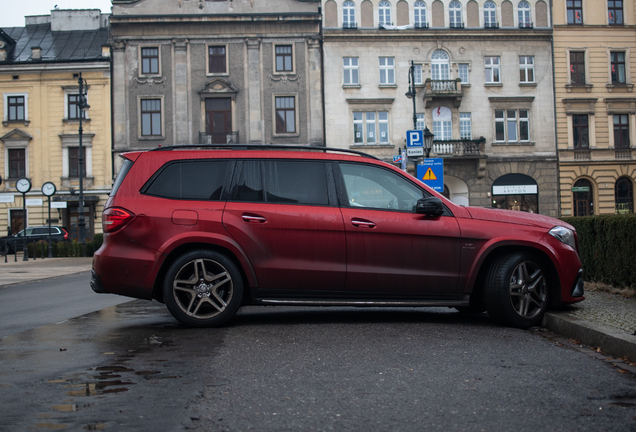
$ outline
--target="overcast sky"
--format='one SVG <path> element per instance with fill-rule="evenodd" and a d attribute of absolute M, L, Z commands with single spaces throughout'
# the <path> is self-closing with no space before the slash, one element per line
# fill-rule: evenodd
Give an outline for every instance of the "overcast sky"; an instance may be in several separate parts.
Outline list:
<path fill-rule="evenodd" d="M 104 13 L 111 13 L 111 0 L 0 0 L 1 5 L 0 10 L 0 27 L 21 27 L 25 26 L 25 21 L 24 17 L 28 15 L 48 15 L 53 8 L 57 5 L 59 9 L 99 9 Z"/>

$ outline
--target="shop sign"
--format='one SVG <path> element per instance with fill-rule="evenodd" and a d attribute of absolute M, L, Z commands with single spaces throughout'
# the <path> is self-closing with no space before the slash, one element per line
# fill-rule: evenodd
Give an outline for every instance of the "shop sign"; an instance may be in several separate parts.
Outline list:
<path fill-rule="evenodd" d="M 43 200 L 41 199 L 26 199 L 26 206 L 42 206 L 43 204 Z"/>
<path fill-rule="evenodd" d="M 504 186 L 493 186 L 493 195 L 514 195 L 533 194 L 537 194 L 537 185 L 506 185 Z"/>
<path fill-rule="evenodd" d="M 15 201 L 15 195 L 0 195 L 0 203 L 14 203 Z"/>
<path fill-rule="evenodd" d="M 572 192 L 589 192 L 589 188 L 590 189 L 588 186 L 584 186 L 582 187 L 572 187 Z"/>
<path fill-rule="evenodd" d="M 55 201 L 51 202 L 51 208 L 67 208 L 67 202 L 65 201 Z"/>

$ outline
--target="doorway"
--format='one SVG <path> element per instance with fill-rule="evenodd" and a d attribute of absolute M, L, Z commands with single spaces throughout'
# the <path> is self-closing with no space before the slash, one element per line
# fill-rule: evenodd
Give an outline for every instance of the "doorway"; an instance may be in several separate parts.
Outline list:
<path fill-rule="evenodd" d="M 206 135 L 211 138 L 207 138 L 211 144 L 228 144 L 228 136 L 232 131 L 232 115 L 231 98 L 209 98 L 205 100 L 206 120 Z"/>

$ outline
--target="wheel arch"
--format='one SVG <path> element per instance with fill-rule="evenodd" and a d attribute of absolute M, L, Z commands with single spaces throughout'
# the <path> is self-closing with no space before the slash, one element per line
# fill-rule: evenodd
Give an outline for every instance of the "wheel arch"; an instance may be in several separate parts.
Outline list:
<path fill-rule="evenodd" d="M 198 241 L 195 242 L 180 244 L 170 251 L 163 261 L 155 279 L 153 286 L 153 298 L 160 302 L 164 303 L 163 292 L 163 282 L 167 272 L 174 261 L 184 254 L 196 250 L 211 250 L 223 254 L 235 264 L 241 274 L 244 281 L 245 288 L 243 291 L 243 297 L 242 304 L 250 302 L 249 294 L 250 290 L 249 287 L 257 285 L 255 276 L 250 266 L 246 271 L 245 266 L 233 251 L 229 248 L 218 244 Z"/>
<path fill-rule="evenodd" d="M 498 245 L 486 252 L 477 272 L 471 278 L 474 282 L 472 283 L 471 302 L 473 302 L 473 295 L 476 300 L 481 300 L 486 277 L 489 269 L 497 259 L 508 254 L 524 252 L 535 256 L 545 269 L 548 277 L 549 297 L 549 307 L 555 307 L 561 303 L 561 287 L 559 275 L 556 267 L 554 263 L 547 252 L 539 248 L 528 245 Z"/>

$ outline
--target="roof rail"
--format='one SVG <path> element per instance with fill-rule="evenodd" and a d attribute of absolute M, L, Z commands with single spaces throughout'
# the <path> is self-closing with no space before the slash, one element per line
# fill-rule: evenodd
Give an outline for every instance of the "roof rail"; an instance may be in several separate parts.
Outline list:
<path fill-rule="evenodd" d="M 293 150 L 306 151 L 335 152 L 353 154 L 377 160 L 381 160 L 380 159 L 370 154 L 355 150 L 315 146 L 285 145 L 255 144 L 221 144 L 217 145 L 201 144 L 200 145 L 193 144 L 189 145 L 183 145 L 159 147 L 149 150 L 150 151 L 165 151 L 189 149 L 196 149 L 229 150 Z"/>

